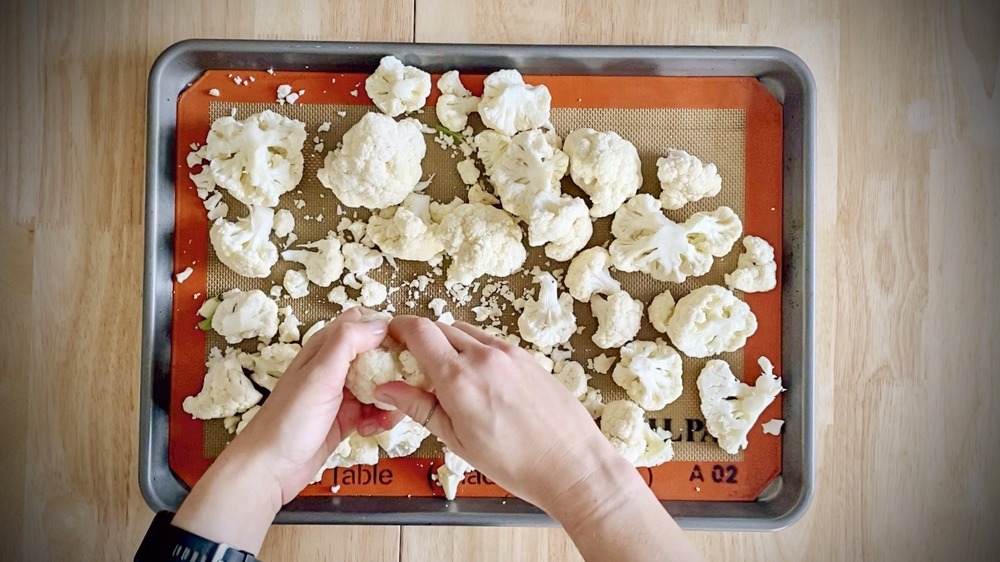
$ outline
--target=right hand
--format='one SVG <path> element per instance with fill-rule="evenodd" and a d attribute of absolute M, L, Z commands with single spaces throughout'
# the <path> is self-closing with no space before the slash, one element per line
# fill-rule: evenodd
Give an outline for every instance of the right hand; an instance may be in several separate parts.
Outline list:
<path fill-rule="evenodd" d="M 555 505 L 564 504 L 573 495 L 573 488 L 610 463 L 624 462 L 623 469 L 631 472 L 631 467 L 616 453 L 598 429 L 587 411 L 556 378 L 546 373 L 526 351 L 490 336 L 478 328 L 462 323 L 449 326 L 418 317 L 398 316 L 389 323 L 389 335 L 404 344 L 414 356 L 435 387 L 433 394 L 400 382 L 386 384 L 376 388 L 375 397 L 402 410 L 418 423 L 425 420 L 435 404 L 440 403 L 426 425 L 446 446 L 508 491 L 548 511 Z"/>

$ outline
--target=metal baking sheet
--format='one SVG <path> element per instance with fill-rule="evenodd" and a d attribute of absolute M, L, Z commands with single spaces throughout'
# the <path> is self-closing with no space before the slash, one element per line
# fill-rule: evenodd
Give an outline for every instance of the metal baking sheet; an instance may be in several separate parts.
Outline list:
<path fill-rule="evenodd" d="M 757 530 L 780 528 L 797 518 L 807 505 L 813 479 L 811 416 L 811 381 L 812 237 L 811 233 L 812 87 L 808 71 L 796 57 L 778 49 L 502 47 L 439 46 L 435 45 L 189 41 L 174 46 L 161 56 L 150 74 L 147 207 L 147 249 L 142 386 L 140 478 L 146 500 L 156 509 L 177 508 L 187 489 L 167 463 L 167 413 L 170 395 L 170 336 L 173 260 L 175 147 L 177 96 L 206 70 L 234 68 L 283 71 L 371 72 L 381 55 L 392 53 L 433 73 L 458 67 L 463 73 L 488 72 L 499 67 L 518 67 L 524 74 L 626 76 L 750 76 L 759 80 L 783 106 L 783 210 L 782 374 L 795 380 L 784 395 L 783 416 L 786 421 L 782 451 L 782 473 L 755 502 L 719 502 L 673 501 L 664 503 L 685 527 L 698 529 Z M 461 498 L 448 504 L 437 498 L 373 497 L 302 497 L 289 504 L 278 517 L 278 522 L 442 524 L 552 524 L 544 514 L 524 502 L 489 498 Z"/>

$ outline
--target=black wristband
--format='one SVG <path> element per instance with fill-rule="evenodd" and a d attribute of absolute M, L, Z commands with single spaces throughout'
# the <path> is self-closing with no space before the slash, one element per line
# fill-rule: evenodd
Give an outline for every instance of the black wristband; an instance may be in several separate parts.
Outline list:
<path fill-rule="evenodd" d="M 253 555 L 236 549 L 223 543 L 217 543 L 172 525 L 173 513 L 161 510 L 155 517 L 134 558 L 135 562 L 253 562 L 257 560 Z"/>

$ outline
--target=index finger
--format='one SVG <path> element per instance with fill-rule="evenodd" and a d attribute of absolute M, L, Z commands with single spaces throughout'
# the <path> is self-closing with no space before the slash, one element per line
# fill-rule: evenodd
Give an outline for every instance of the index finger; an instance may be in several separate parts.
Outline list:
<path fill-rule="evenodd" d="M 411 316 L 396 316 L 391 321 L 388 328 L 389 336 L 404 345 L 416 359 L 432 382 L 441 377 L 444 371 L 443 367 L 454 363 L 458 357 L 458 352 L 452 345 L 439 326 L 434 322 L 426 318 Z"/>

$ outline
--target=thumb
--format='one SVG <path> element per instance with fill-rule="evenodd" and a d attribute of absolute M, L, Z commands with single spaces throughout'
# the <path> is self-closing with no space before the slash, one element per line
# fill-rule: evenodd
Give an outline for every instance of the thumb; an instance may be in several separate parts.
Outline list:
<path fill-rule="evenodd" d="M 323 336 L 313 359 L 317 364 L 338 367 L 346 374 L 346 368 L 356 357 L 362 353 L 378 347 L 385 338 L 387 327 L 385 319 L 376 315 L 365 315 L 360 311 L 353 309 L 341 315 L 334 321 L 326 326 L 317 337 Z"/>
<path fill-rule="evenodd" d="M 374 396 L 379 402 L 384 402 L 397 408 L 418 423 L 425 424 L 426 428 L 439 437 L 450 442 L 453 434 L 450 418 L 440 405 L 435 395 L 400 381 L 394 381 L 375 387 Z"/>

